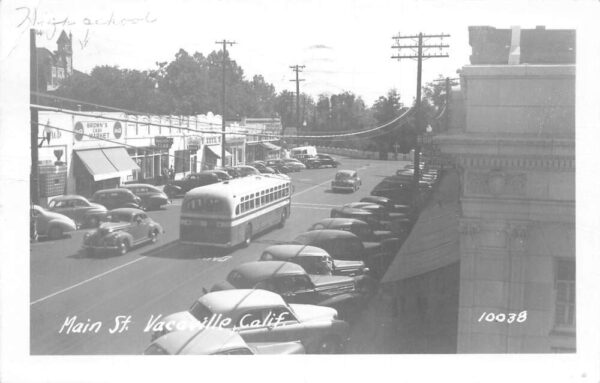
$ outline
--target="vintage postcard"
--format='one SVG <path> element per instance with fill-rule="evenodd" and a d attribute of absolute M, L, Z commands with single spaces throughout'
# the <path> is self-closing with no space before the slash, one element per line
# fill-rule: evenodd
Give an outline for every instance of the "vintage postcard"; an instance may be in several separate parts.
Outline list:
<path fill-rule="evenodd" d="M 124 1 L 16 0 L 0 2 L 0 117 L 1 313 L 0 382 L 89 382 L 153 380 L 198 381 L 197 374 L 216 381 L 283 379 L 291 381 L 384 379 L 415 381 L 599 381 L 598 205 L 596 193 L 600 45 L 597 23 L 600 1 L 478 1 L 408 0 L 394 1 L 288 0 Z"/>

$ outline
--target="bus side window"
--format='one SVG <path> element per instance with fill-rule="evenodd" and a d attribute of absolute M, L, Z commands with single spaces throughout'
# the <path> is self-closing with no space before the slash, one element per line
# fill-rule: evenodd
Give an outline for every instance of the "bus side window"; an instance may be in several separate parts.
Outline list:
<path fill-rule="evenodd" d="M 258 197 L 256 197 L 255 202 L 255 206 L 258 207 L 260 206 L 260 198 Z"/>
<path fill-rule="evenodd" d="M 239 203 L 236 207 L 235 212 L 236 215 L 240 214 L 240 207 Z"/>
<path fill-rule="evenodd" d="M 249 204 L 249 209 L 253 209 L 255 207 L 254 204 L 254 199 L 250 199 Z"/>

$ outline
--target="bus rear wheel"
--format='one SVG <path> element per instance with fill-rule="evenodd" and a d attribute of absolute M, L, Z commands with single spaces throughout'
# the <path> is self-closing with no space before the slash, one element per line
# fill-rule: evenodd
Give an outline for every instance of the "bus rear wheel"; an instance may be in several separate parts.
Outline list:
<path fill-rule="evenodd" d="M 242 244 L 245 247 L 249 246 L 251 242 L 252 238 L 252 225 L 248 225 L 246 228 L 244 238 L 244 240 Z"/>

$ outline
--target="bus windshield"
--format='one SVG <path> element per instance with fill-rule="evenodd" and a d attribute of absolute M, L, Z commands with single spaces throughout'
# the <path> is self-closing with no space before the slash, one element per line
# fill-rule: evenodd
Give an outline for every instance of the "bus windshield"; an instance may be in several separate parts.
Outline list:
<path fill-rule="evenodd" d="M 197 197 L 185 201 L 183 207 L 183 211 L 189 212 L 200 213 L 212 214 L 219 215 L 227 215 L 231 214 L 225 201 L 221 199 L 213 197 Z"/>

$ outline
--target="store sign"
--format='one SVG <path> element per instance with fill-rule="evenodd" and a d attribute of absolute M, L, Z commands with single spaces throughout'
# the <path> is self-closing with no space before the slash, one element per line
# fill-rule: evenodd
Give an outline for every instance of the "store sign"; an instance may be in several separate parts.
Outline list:
<path fill-rule="evenodd" d="M 107 140 L 113 138 L 119 139 L 122 136 L 123 130 L 121 123 L 117 122 L 113 123 L 109 121 L 79 121 L 75 124 L 74 131 L 74 136 L 77 141 L 81 141 L 84 137 L 91 140 L 98 139 Z"/>
<path fill-rule="evenodd" d="M 158 136 L 154 137 L 155 142 L 155 146 L 156 146 L 161 149 L 170 149 L 173 143 L 173 138 L 171 137 Z"/>
<path fill-rule="evenodd" d="M 115 138 L 119 139 L 121 136 L 123 131 L 121 123 L 117 121 L 117 122 L 114 123 L 113 132 Z"/>
<path fill-rule="evenodd" d="M 199 150 L 201 145 L 201 138 L 197 137 L 192 137 L 188 139 L 187 148 L 189 150 Z"/>

